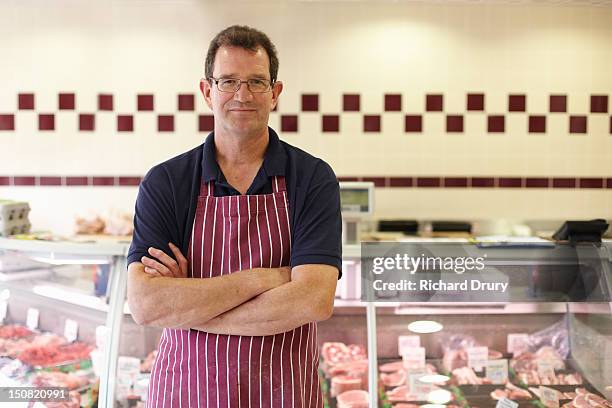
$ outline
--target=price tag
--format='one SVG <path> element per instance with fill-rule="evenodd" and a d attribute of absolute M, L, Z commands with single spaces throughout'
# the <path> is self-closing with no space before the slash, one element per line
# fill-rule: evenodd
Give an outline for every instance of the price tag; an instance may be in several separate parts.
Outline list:
<path fill-rule="evenodd" d="M 528 342 L 529 336 L 525 333 L 510 333 L 507 337 L 507 352 L 517 356 L 528 350 Z"/>
<path fill-rule="evenodd" d="M 519 404 L 518 403 L 507 398 L 502 398 L 496 402 L 496 408 L 517 408 Z"/>
<path fill-rule="evenodd" d="M 537 368 L 538 376 L 541 378 L 553 378 L 555 377 L 554 366 L 554 362 L 550 360 L 536 360 L 537 364 Z"/>
<path fill-rule="evenodd" d="M 35 308 L 28 308 L 27 313 L 26 322 L 26 326 L 31 330 L 35 330 L 38 328 L 39 320 L 39 310 Z"/>
<path fill-rule="evenodd" d="M 483 346 L 481 347 L 475 347 L 467 348 L 468 362 L 468 366 L 472 368 L 476 371 L 481 371 L 486 364 L 488 359 L 488 347 Z"/>
<path fill-rule="evenodd" d="M 486 364 L 486 377 L 491 380 L 491 384 L 506 384 L 508 377 L 508 361 L 505 359 L 498 359 L 494 360 L 488 360 Z"/>
<path fill-rule="evenodd" d="M 140 359 L 132 357 L 120 356 L 117 363 L 117 383 L 124 386 L 131 387 L 140 373 Z"/>
<path fill-rule="evenodd" d="M 8 308 L 8 304 L 5 300 L 1 300 L 3 301 L 0 301 L 0 322 L 2 322 L 3 323 L 6 318 Z"/>
<path fill-rule="evenodd" d="M 414 347 L 406 349 L 406 354 L 402 355 L 403 363 L 405 369 L 410 372 L 422 371 L 425 367 L 425 348 L 421 347 Z"/>
<path fill-rule="evenodd" d="M 435 389 L 433 384 L 421 382 L 420 378 L 426 375 L 426 372 L 422 371 L 418 372 L 409 373 L 408 378 L 408 390 L 412 397 L 419 401 L 427 401 L 429 397 L 429 393 Z"/>
<path fill-rule="evenodd" d="M 101 325 L 96 327 L 95 335 L 96 343 L 96 348 L 103 351 L 106 343 L 107 334 L 107 330 L 106 326 Z"/>
<path fill-rule="evenodd" d="M 407 354 L 407 349 L 411 348 L 420 347 L 420 337 L 416 335 L 402 335 L 398 337 L 398 354 L 401 356 Z"/>
<path fill-rule="evenodd" d="M 66 319 L 65 323 L 64 332 L 64 336 L 68 341 L 69 342 L 75 342 L 78 336 L 78 323 L 75 321 L 71 319 Z"/>
<path fill-rule="evenodd" d="M 556 390 L 548 387 L 540 386 L 540 400 L 546 407 L 551 408 L 559 408 L 559 392 Z"/>

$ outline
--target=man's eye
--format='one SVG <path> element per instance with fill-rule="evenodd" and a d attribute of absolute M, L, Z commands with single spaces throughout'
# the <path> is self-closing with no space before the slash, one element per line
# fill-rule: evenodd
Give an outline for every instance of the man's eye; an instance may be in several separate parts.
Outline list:
<path fill-rule="evenodd" d="M 230 86 L 234 86 L 240 81 L 236 79 L 223 79 L 220 81 L 221 85 Z"/>
<path fill-rule="evenodd" d="M 264 86 L 265 84 L 263 80 L 256 79 L 253 79 L 249 80 L 250 84 L 257 87 Z"/>

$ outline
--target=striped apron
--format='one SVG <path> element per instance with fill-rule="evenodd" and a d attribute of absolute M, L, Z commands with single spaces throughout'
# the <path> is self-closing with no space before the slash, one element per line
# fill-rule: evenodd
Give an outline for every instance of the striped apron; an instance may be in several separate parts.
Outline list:
<path fill-rule="evenodd" d="M 323 406 L 317 371 L 319 359 L 316 321 L 287 332 L 271 336 L 252 336 L 220 335 L 194 330 L 164 329 L 158 347 L 158 354 L 152 370 L 146 407 L 240 407 L 319 408 Z M 189 249 L 189 277 L 194 278 L 208 278 L 259 267 L 276 267 L 289 265 L 291 248 L 288 200 L 284 177 L 273 177 L 273 194 L 214 197 L 214 182 L 201 184 Z"/>

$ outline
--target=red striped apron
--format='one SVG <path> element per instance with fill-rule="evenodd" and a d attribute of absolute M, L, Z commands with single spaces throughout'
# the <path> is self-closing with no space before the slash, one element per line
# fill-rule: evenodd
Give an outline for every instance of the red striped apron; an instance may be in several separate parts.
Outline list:
<path fill-rule="evenodd" d="M 318 408 L 323 406 L 317 371 L 319 359 L 316 321 L 290 331 L 272 336 L 252 336 L 220 335 L 193 330 L 164 329 L 158 348 L 158 354 L 151 373 L 147 407 L 241 407 Z M 291 249 L 289 209 L 284 177 L 273 177 L 273 194 L 214 197 L 214 182 L 202 183 L 189 248 L 189 275 L 193 278 L 207 278 L 232 273 L 238 270 L 289 265 Z"/>

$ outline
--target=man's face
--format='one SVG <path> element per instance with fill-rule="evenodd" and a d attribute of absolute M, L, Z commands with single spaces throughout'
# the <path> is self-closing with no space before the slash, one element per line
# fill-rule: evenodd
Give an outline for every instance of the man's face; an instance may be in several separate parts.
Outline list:
<path fill-rule="evenodd" d="M 282 90 L 282 83 L 276 81 L 271 91 L 263 93 L 254 93 L 250 92 L 246 83 L 241 84 L 240 89 L 233 93 L 220 91 L 215 83 L 202 80 L 200 86 L 208 105 L 213 112 L 215 120 L 215 130 L 238 136 L 257 135 L 266 130 L 270 111 L 276 106 L 278 96 Z M 224 46 L 219 48 L 216 55 L 213 72 L 213 77 L 217 79 L 232 78 L 244 81 L 251 79 L 261 79 L 270 80 L 269 65 L 269 58 L 263 47 L 253 51 L 237 47 L 228 47 Z"/>

